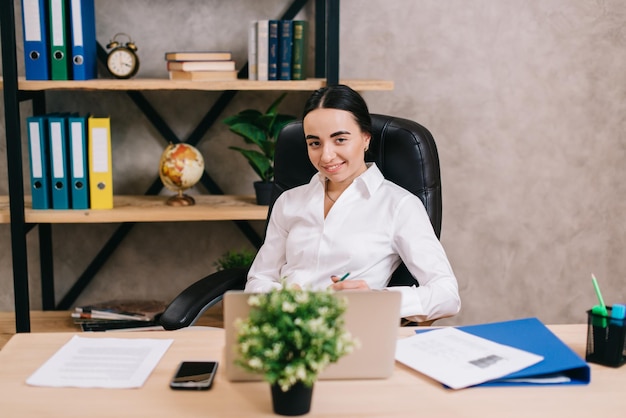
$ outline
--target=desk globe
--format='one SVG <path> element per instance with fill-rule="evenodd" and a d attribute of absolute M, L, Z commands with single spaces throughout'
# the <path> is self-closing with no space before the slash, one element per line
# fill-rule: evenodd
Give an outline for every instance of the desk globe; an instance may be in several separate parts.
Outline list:
<path fill-rule="evenodd" d="M 190 196 L 183 193 L 183 191 L 192 187 L 200 180 L 204 171 L 204 161 L 202 156 L 196 148 L 187 144 L 170 144 L 163 152 L 160 160 L 159 173 L 161 179 L 166 188 L 178 193 L 170 198 L 165 202 L 171 206 L 189 206 L 195 204 L 195 200 Z"/>

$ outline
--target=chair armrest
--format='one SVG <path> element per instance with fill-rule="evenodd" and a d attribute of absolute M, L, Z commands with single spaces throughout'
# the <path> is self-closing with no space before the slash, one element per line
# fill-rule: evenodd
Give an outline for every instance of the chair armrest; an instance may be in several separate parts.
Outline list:
<path fill-rule="evenodd" d="M 174 330 L 193 325 L 202 314 L 209 308 L 221 300 L 225 292 L 229 290 L 243 290 L 247 279 L 247 269 L 243 268 L 234 268 L 216 272 L 205 277 L 199 280 L 182 291 L 168 306 L 162 314 L 159 319 L 160 324 L 167 330 Z"/>

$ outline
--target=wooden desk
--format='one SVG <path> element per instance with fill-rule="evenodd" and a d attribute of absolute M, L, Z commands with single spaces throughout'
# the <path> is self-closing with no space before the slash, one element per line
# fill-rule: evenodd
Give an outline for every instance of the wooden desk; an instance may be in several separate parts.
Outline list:
<path fill-rule="evenodd" d="M 3 417 L 72 417 L 89 418 L 122 416 L 127 417 L 234 417 L 273 416 L 269 388 L 265 382 L 231 383 L 225 380 L 223 365 L 219 370 L 212 389 L 206 392 L 176 391 L 168 389 L 168 383 L 179 361 L 191 359 L 223 359 L 224 332 L 220 329 L 193 329 L 171 332 L 111 333 L 92 333 L 89 337 L 158 338 L 171 338 L 175 340 L 143 387 L 135 390 L 51 388 L 29 387 L 24 381 L 71 337 L 74 333 L 16 334 L 0 352 L 0 410 Z M 615 369 L 592 364 L 592 384 L 583 386 L 515 387 L 472 388 L 455 391 L 445 389 L 438 383 L 398 363 L 393 377 L 383 380 L 337 381 L 321 381 L 316 383 L 310 417 L 409 417 L 552 417 L 622 417 L 625 411 L 626 399 L 623 394 L 626 381 L 626 368 Z M 584 355 L 587 325 L 560 325 L 549 327 L 579 354 Z M 412 335 L 412 328 L 399 328 L 400 336 Z"/>

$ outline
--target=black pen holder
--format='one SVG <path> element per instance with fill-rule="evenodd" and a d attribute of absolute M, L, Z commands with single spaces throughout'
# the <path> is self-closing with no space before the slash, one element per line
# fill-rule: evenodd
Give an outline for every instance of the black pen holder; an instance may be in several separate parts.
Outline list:
<path fill-rule="evenodd" d="M 626 338 L 626 319 L 621 319 L 611 318 L 612 307 L 607 306 L 608 316 L 605 316 L 594 313 L 590 310 L 587 311 L 588 317 L 588 327 L 586 357 L 586 361 L 613 367 L 618 367 L 626 362 L 625 342 Z"/>

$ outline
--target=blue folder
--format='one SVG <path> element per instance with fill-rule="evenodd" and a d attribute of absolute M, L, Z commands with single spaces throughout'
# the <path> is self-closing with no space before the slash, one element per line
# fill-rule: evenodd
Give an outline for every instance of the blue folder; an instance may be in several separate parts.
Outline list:
<path fill-rule="evenodd" d="M 22 0 L 22 14 L 24 45 L 25 73 L 26 80 L 48 80 L 50 77 L 49 61 L 48 56 L 49 51 L 48 34 L 48 23 L 47 0 Z"/>
<path fill-rule="evenodd" d="M 71 209 L 89 209 L 89 188 L 87 161 L 87 117 L 75 115 L 68 117 L 69 151 L 71 186 Z"/>
<path fill-rule="evenodd" d="M 69 181 L 67 147 L 67 119 L 64 115 L 56 115 L 50 115 L 48 119 L 50 150 L 51 183 L 52 205 L 53 209 L 70 209 Z"/>
<path fill-rule="evenodd" d="M 97 49 L 94 0 L 70 0 L 70 6 L 71 36 L 71 57 L 72 79 L 77 80 L 87 80 L 97 78 Z"/>
<path fill-rule="evenodd" d="M 49 152 L 48 126 L 46 116 L 31 116 L 26 119 L 29 147 L 30 168 L 32 203 L 32 209 L 50 209 L 52 206 L 51 202 Z"/>
<path fill-rule="evenodd" d="M 559 373 L 571 378 L 569 382 L 555 383 L 561 385 L 567 384 L 572 385 L 588 384 L 590 380 L 590 368 L 585 361 L 554 334 L 540 321 L 536 317 L 523 319 L 468 326 L 461 326 L 456 328 L 470 334 L 490 340 L 497 343 L 510 346 L 545 357 L 542 361 L 534 365 L 503 377 L 500 379 L 515 379 L 547 376 Z M 481 386 L 509 386 L 532 385 L 547 385 L 548 383 L 510 382 L 498 380 L 477 385 Z"/>

